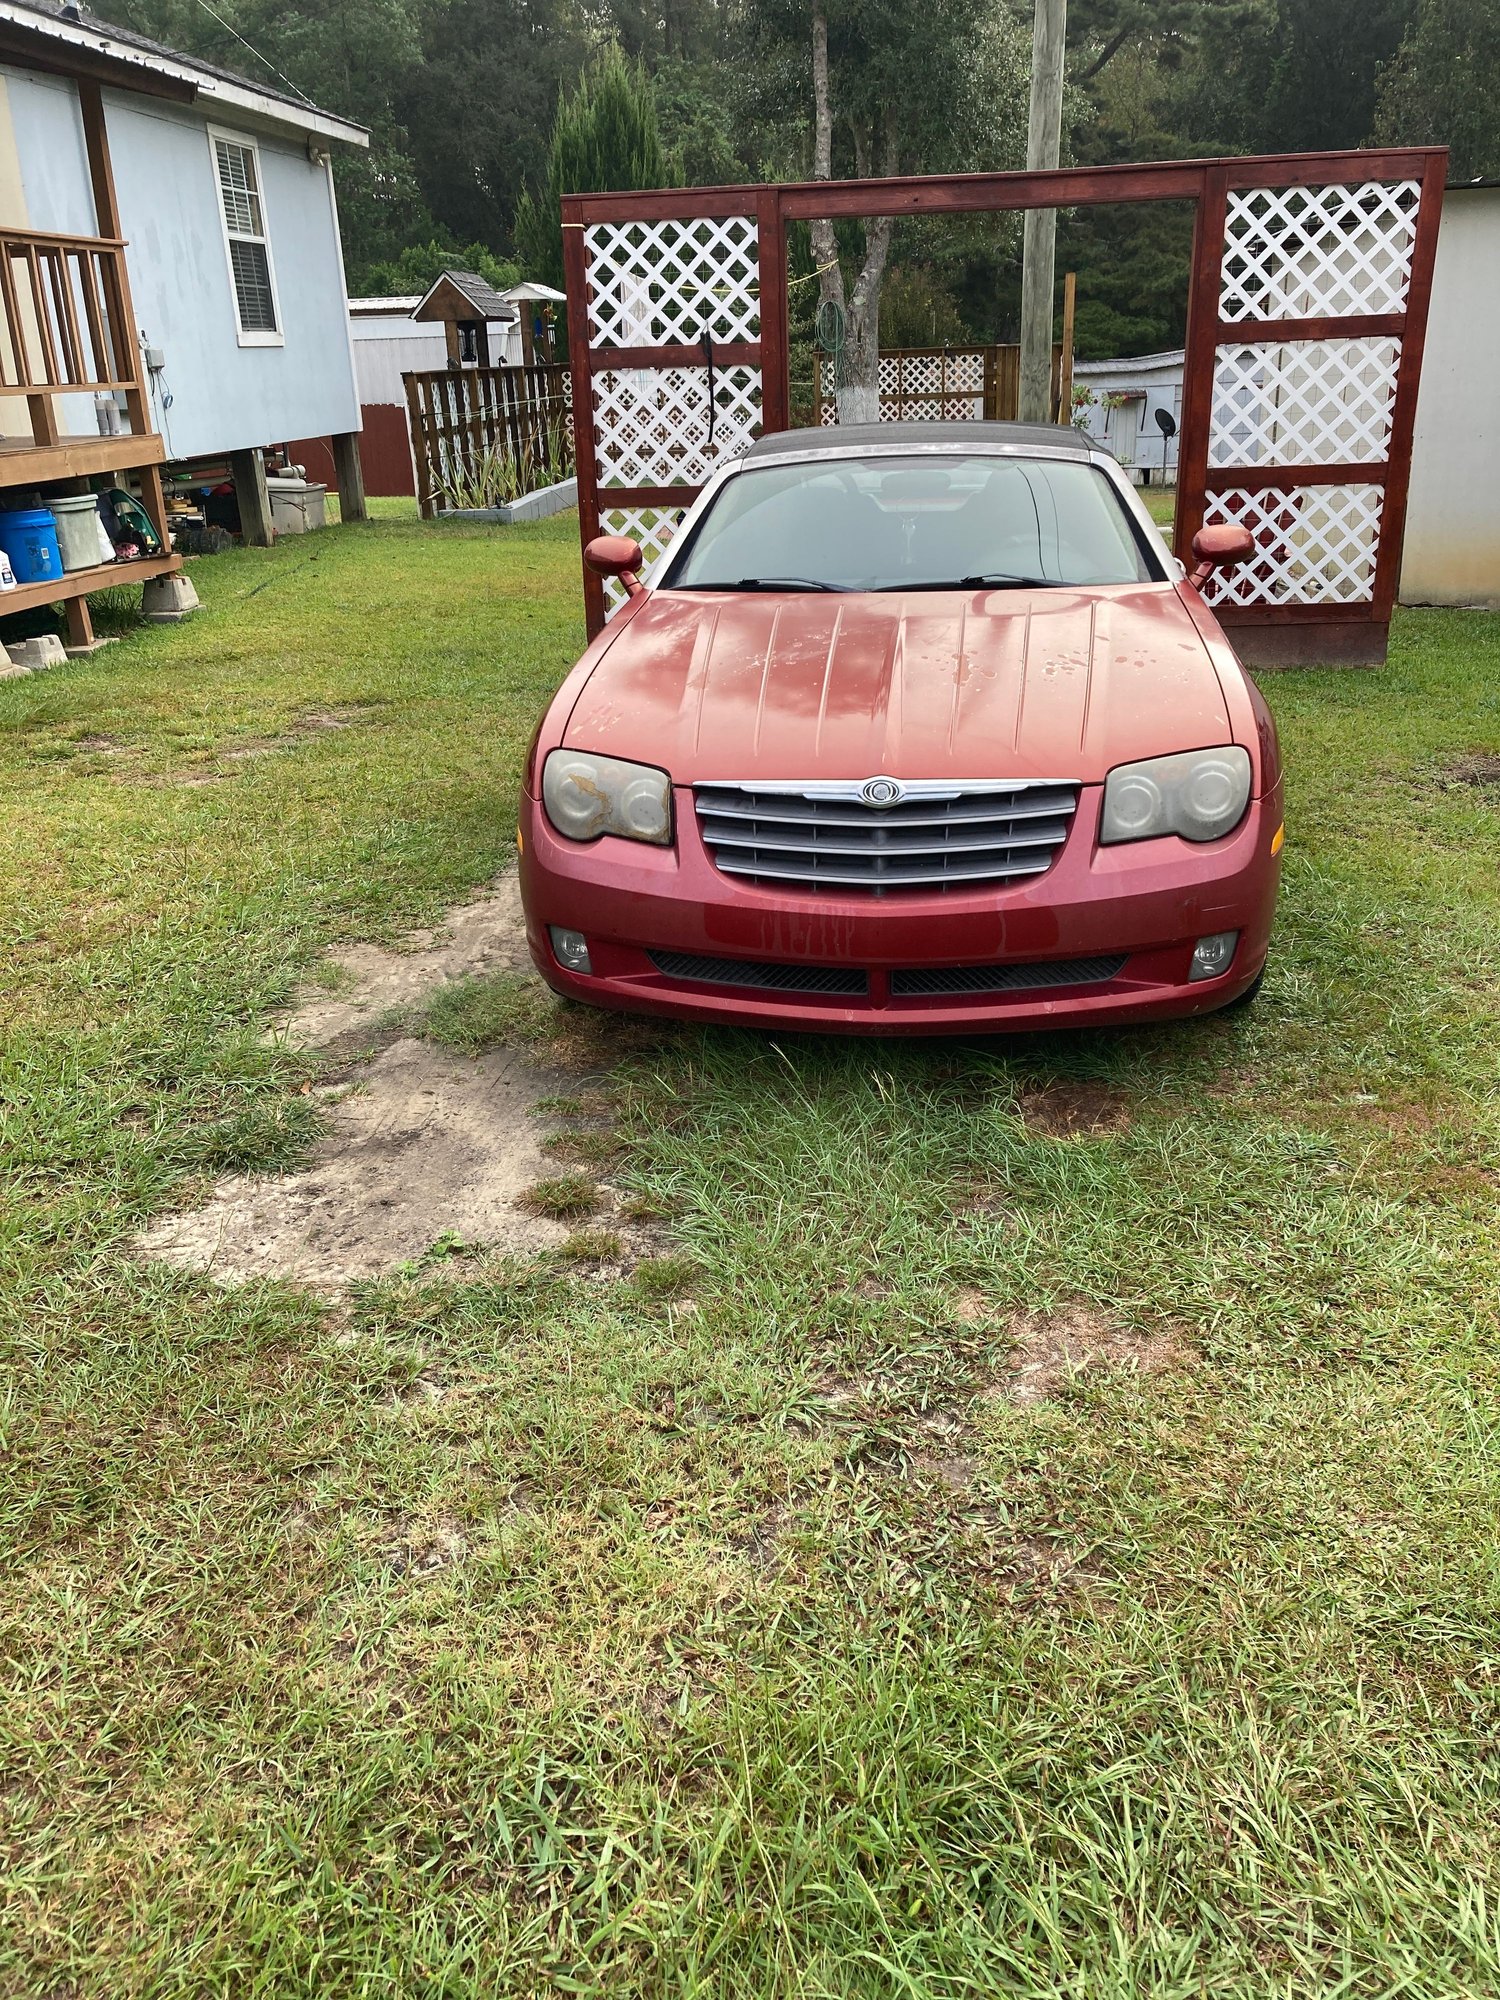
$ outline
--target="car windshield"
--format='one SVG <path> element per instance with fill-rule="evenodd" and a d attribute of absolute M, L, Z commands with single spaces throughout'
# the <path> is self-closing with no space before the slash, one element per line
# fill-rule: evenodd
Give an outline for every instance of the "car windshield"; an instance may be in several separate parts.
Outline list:
<path fill-rule="evenodd" d="M 1153 575 L 1118 493 L 1098 469 L 1080 460 L 955 454 L 917 456 L 878 455 L 745 468 L 725 483 L 664 582 L 668 588 L 878 590 L 1129 584 Z"/>

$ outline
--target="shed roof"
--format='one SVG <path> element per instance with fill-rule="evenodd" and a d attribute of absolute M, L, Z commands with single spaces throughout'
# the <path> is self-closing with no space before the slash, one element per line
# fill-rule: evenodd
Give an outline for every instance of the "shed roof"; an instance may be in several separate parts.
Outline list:
<path fill-rule="evenodd" d="M 368 147 L 369 135 L 365 127 L 319 108 L 282 81 L 268 83 L 186 53 L 93 14 L 73 0 L 0 0 L 0 55 L 29 47 L 67 68 L 70 60 L 86 73 L 131 88 L 253 116 L 258 120 L 361 148 Z"/>
<path fill-rule="evenodd" d="M 1185 350 L 1177 349 L 1136 356 L 1115 357 L 1096 360 L 1074 360 L 1074 376 L 1107 376 L 1124 377 L 1181 371 L 1185 363 Z"/>
<path fill-rule="evenodd" d="M 473 310 L 473 317 L 487 321 L 511 322 L 519 318 L 518 309 L 477 273 L 460 270 L 444 270 L 411 313 L 413 318 L 423 318 L 427 308 L 445 285 L 451 286 Z"/>

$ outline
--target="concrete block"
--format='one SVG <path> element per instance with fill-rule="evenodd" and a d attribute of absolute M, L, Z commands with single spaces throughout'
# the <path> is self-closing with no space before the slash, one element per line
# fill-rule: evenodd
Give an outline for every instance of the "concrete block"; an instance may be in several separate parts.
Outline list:
<path fill-rule="evenodd" d="M 143 617 L 150 622 L 179 622 L 200 606 L 200 600 L 193 584 L 184 574 L 174 574 L 149 580 L 143 587 Z"/>
<path fill-rule="evenodd" d="M 40 671 L 65 662 L 67 656 L 63 640 L 57 635 L 51 634 L 10 643 L 9 651 L 12 661 L 33 672 Z"/>
<path fill-rule="evenodd" d="M 0 643 L 0 681 L 9 680 L 24 677 L 31 671 L 25 664 L 14 660 L 4 645 Z"/>

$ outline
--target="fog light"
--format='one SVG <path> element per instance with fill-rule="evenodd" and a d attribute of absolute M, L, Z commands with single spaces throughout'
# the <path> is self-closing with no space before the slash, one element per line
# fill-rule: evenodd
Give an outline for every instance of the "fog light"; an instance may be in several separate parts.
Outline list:
<path fill-rule="evenodd" d="M 552 948 L 557 961 L 564 969 L 586 975 L 591 973 L 591 964 L 587 940 L 582 934 L 572 930 L 551 926 L 549 932 Z"/>
<path fill-rule="evenodd" d="M 1197 941 L 1193 954 L 1189 975 L 1190 981 L 1200 981 L 1220 976 L 1228 970 L 1233 959 L 1239 935 L 1237 931 L 1204 936 Z"/>

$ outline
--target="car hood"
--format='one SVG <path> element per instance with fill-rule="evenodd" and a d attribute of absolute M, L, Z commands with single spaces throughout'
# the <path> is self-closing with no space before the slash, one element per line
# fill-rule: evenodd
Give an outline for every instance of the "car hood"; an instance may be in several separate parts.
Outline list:
<path fill-rule="evenodd" d="M 1107 588 L 877 594 L 654 593 L 626 619 L 582 688 L 565 728 L 565 744 L 666 767 L 678 783 L 870 776 L 1100 780 L 1118 762 L 1231 740 L 1228 711 L 1214 666 L 1184 604 L 1169 584 Z"/>

